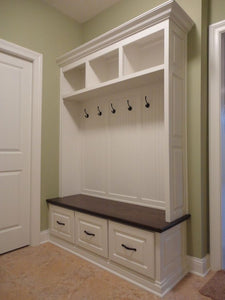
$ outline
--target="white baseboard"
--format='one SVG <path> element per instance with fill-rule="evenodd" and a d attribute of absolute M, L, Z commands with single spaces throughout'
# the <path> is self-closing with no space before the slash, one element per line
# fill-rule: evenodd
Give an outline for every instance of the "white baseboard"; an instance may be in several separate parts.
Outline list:
<path fill-rule="evenodd" d="M 49 241 L 49 230 L 43 230 L 45 231 L 41 231 L 40 234 L 40 244 L 41 244 L 45 243 Z"/>
<path fill-rule="evenodd" d="M 202 277 L 206 276 L 210 269 L 210 258 L 208 253 L 203 259 L 202 257 L 202 259 L 190 256 L 187 256 L 188 263 L 189 267 L 189 272 L 197 275 Z"/>

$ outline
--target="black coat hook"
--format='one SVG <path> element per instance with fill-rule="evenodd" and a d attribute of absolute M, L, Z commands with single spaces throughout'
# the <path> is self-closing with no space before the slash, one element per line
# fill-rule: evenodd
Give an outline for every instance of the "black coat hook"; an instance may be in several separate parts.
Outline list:
<path fill-rule="evenodd" d="M 127 100 L 128 108 L 129 112 L 130 111 L 132 110 L 132 106 L 130 106 L 129 101 L 130 100 Z"/>
<path fill-rule="evenodd" d="M 145 96 L 145 104 L 146 102 L 145 107 L 148 108 L 150 107 L 150 104 L 147 100 L 147 96 Z"/>
<path fill-rule="evenodd" d="M 100 117 L 102 114 L 101 110 L 100 112 L 99 106 L 97 106 L 98 114 Z"/>
<path fill-rule="evenodd" d="M 116 111 L 113 106 L 111 102 L 111 107 L 112 109 L 111 111 L 114 115 L 116 112 Z"/>
<path fill-rule="evenodd" d="M 84 109 L 85 117 L 86 118 L 90 117 L 89 116 L 89 115 L 86 110 L 86 108 Z"/>

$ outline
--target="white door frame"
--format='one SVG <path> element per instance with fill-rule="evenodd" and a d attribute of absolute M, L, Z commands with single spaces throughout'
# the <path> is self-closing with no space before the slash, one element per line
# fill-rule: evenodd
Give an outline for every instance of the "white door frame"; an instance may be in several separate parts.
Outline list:
<path fill-rule="evenodd" d="M 16 56 L 17 57 L 28 61 L 32 63 L 32 100 L 31 139 L 31 193 L 30 197 L 31 201 L 30 222 L 30 245 L 34 246 L 40 244 L 40 194 L 41 188 L 40 190 L 41 179 L 40 181 L 41 173 L 41 124 L 42 102 L 42 54 L 35 52 L 4 40 L 0 39 L 0 51 L 7 54 Z"/>
<path fill-rule="evenodd" d="M 224 121 L 225 105 L 224 100 L 225 90 L 224 78 L 222 78 L 222 65 L 224 69 L 224 53 L 225 21 L 224 21 L 214 24 L 209 27 L 209 193 L 210 227 L 210 255 L 211 269 L 218 270 L 225 267 L 224 255 L 225 249 L 223 249 L 225 245 L 225 230 L 224 226 L 225 222 L 222 218 L 222 206 L 225 207 L 225 194 L 224 190 L 225 176 L 225 155 L 224 151 L 220 151 L 224 148 L 224 139 L 225 135 L 224 128 L 225 124 Z M 223 122 L 223 126 L 221 126 L 221 122 Z"/>

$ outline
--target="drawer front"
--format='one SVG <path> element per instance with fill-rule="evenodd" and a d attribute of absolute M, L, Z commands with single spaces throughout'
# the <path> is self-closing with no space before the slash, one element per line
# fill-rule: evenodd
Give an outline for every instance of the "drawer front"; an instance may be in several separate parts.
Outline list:
<path fill-rule="evenodd" d="M 50 216 L 50 233 L 55 235 L 63 239 L 73 243 L 74 241 L 74 211 L 66 209 L 52 205 L 50 205 L 50 212 L 49 210 Z"/>
<path fill-rule="evenodd" d="M 76 244 L 99 255 L 106 257 L 108 257 L 108 252 L 107 229 L 107 220 L 89 215 L 77 212 L 75 212 L 75 240 Z"/>
<path fill-rule="evenodd" d="M 109 256 L 111 260 L 137 272 L 152 278 L 154 278 L 155 274 L 155 262 L 154 239 L 154 233 L 132 227 L 109 221 Z"/>

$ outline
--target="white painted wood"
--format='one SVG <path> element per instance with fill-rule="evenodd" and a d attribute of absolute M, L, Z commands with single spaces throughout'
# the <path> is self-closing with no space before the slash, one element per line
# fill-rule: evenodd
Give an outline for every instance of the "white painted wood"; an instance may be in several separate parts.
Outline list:
<path fill-rule="evenodd" d="M 81 169 L 77 170 L 81 176 L 81 193 L 109 198 L 115 200 L 120 200 L 165 209 L 164 193 L 163 189 L 164 179 L 164 129 L 163 116 L 164 112 L 163 107 L 163 82 L 160 83 L 153 84 L 137 89 L 132 89 L 125 93 L 117 93 L 113 95 L 109 95 L 107 99 L 103 98 L 92 99 L 81 104 L 79 108 L 80 115 L 74 115 L 74 124 L 80 124 L 80 134 L 81 155 L 76 161 L 82 160 Z M 74 143 L 68 139 L 63 143 L 66 153 L 65 158 L 68 162 L 67 166 L 69 174 L 65 174 L 64 186 L 68 186 L 71 181 L 71 172 L 70 174 L 71 163 L 75 157 L 75 151 L 70 145 Z M 133 107 L 132 111 L 128 111 L 126 99 L 130 99 L 130 103 Z M 150 103 L 150 109 L 145 108 L 145 95 Z M 116 114 L 111 114 L 111 102 L 116 109 Z M 89 119 L 84 117 L 84 107 L 88 111 Z M 97 105 L 100 109 L 103 116 L 98 116 Z M 69 131 L 65 132 L 65 138 Z M 74 140 L 79 138 L 74 136 Z M 65 192 L 67 195 L 72 193 Z"/>
<path fill-rule="evenodd" d="M 166 221 L 172 221 L 180 217 L 187 212 L 187 164 L 186 143 L 187 137 L 186 124 L 185 69 L 186 55 L 186 34 L 177 23 L 170 20 L 165 20 L 160 23 L 144 29 L 117 42 L 99 50 L 94 53 L 89 52 L 87 56 L 62 67 L 62 76 L 81 65 L 86 66 L 86 86 L 80 90 L 63 94 L 64 104 L 61 109 L 62 113 L 61 139 L 63 143 L 61 150 L 63 160 L 65 156 L 66 166 L 61 167 L 63 174 L 62 179 L 64 192 L 60 195 L 70 195 L 74 189 L 86 194 L 166 209 Z M 77 100 L 82 102 L 77 108 L 77 114 L 72 107 L 71 112 L 64 109 L 70 106 L 66 100 Z M 150 109 L 146 109 L 144 99 L 146 95 L 152 102 Z M 107 59 L 111 58 L 116 59 L 116 68 L 111 69 L 111 65 Z M 76 183 L 69 177 L 77 172 L 81 175 L 81 179 L 76 178 Z M 111 103 L 118 108 L 116 114 L 110 114 Z M 127 110 L 127 99 L 133 107 L 132 111 Z M 81 144 L 80 152 L 74 150 L 75 144 Z M 101 117 L 97 115 L 97 106 L 103 113 Z M 89 113 L 89 118 L 84 118 L 84 109 Z M 73 146 L 70 151 L 69 143 L 70 139 Z M 62 92 L 64 85 L 62 80 Z"/>
<path fill-rule="evenodd" d="M 101 83 L 99 83 L 94 86 L 89 87 L 79 90 L 67 93 L 62 95 L 63 100 L 84 101 L 91 97 L 93 98 L 98 97 L 107 96 L 107 95 L 116 91 L 125 91 L 131 87 L 139 87 L 142 85 L 152 82 L 156 82 L 162 79 L 163 77 L 164 65 L 161 65 L 154 67 L 141 71 L 123 76 L 118 79 L 114 79 Z M 87 61 L 87 66 L 89 63 Z M 87 71 L 88 73 L 88 68 Z"/>
<path fill-rule="evenodd" d="M 80 131 L 80 122 L 79 124 L 80 116 L 81 112 L 77 103 L 75 102 L 65 102 L 61 101 L 60 104 L 60 167 L 59 178 L 60 196 L 67 196 L 81 193 L 81 178 L 80 174 L 81 170 L 81 163 L 80 156 L 81 158 Z M 76 157 L 79 159 L 74 159 Z"/>
<path fill-rule="evenodd" d="M 165 192 L 164 188 L 165 172 L 165 135 L 164 112 L 164 91 L 163 80 L 144 87 L 142 88 L 140 97 L 141 117 L 139 132 L 140 136 L 139 144 L 140 146 L 140 153 L 138 154 L 140 178 L 139 177 L 140 183 L 140 198 L 139 202 L 147 204 L 148 202 L 151 207 L 165 209 Z M 151 107 L 147 108 L 145 107 L 145 96 Z"/>
<path fill-rule="evenodd" d="M 115 222 L 107 221 L 110 223 L 109 232 L 109 249 L 113 257 L 109 256 L 96 255 L 95 248 L 89 243 L 84 243 L 78 244 L 76 238 L 74 243 L 61 239 L 54 235 L 50 234 L 49 241 L 97 265 L 102 268 L 107 270 L 143 288 L 160 296 L 164 295 L 187 273 L 186 258 L 186 224 L 180 224 L 161 234 L 135 228 Z M 81 215 L 86 225 L 92 227 L 88 229 L 94 230 L 96 223 L 98 227 L 105 219 L 93 217 L 94 221 L 91 220 L 92 216 L 86 214 L 75 212 L 75 215 Z M 139 250 L 138 255 L 127 255 L 120 252 L 119 247 L 123 241 L 135 247 Z M 114 234 L 113 238 L 110 238 L 110 234 Z M 80 232 L 75 225 L 76 231 Z M 115 247 L 113 252 L 112 243 Z M 148 266 L 152 268 L 147 271 Z M 145 269 L 143 263 L 147 265 Z M 114 231 L 110 230 L 111 227 Z M 156 276 L 156 279 L 152 278 Z"/>
<path fill-rule="evenodd" d="M 154 278 L 155 274 L 155 270 L 154 233 L 146 231 L 132 227 L 109 221 L 109 258 L 113 261 L 128 268 L 137 272 L 145 275 L 149 277 Z"/>
<path fill-rule="evenodd" d="M 49 229 L 50 233 L 70 242 L 74 243 L 74 215 L 74 211 L 60 207 L 58 207 L 53 205 L 49 205 Z"/>
<path fill-rule="evenodd" d="M 113 105 L 117 108 L 116 114 L 110 113 L 109 106 L 107 110 L 109 111 L 108 130 L 109 134 L 108 139 L 108 158 L 107 156 L 108 164 L 108 191 L 109 197 L 133 201 L 138 201 L 139 183 L 138 177 L 140 176 L 138 170 L 138 162 L 137 158 L 139 153 L 138 137 L 138 123 L 140 112 L 140 107 L 139 105 L 140 95 L 133 90 L 125 93 L 116 95 L 112 100 Z M 132 111 L 128 111 L 127 98 L 132 107 Z"/>
<path fill-rule="evenodd" d="M 169 26 L 169 35 L 167 41 L 165 42 L 168 49 L 168 65 L 165 66 L 165 108 L 166 146 L 166 162 L 168 166 L 167 168 L 166 183 L 166 221 L 172 221 L 186 213 L 187 204 L 187 182 L 186 141 L 187 137 L 186 126 L 185 81 L 185 70 L 186 52 L 185 48 L 186 44 L 186 35 L 177 25 L 170 21 Z"/>
<path fill-rule="evenodd" d="M 81 100 L 80 96 L 92 90 L 92 96 L 97 87 L 97 89 L 104 93 L 104 87 L 117 83 L 117 89 L 118 87 L 118 82 L 124 90 L 126 81 L 134 78 L 133 73 L 138 73 L 134 75 L 137 81 L 137 76 L 141 76 L 153 73 L 163 66 L 163 41 L 165 22 L 161 23 L 130 36 L 123 40 L 89 55 L 85 58 L 81 59 L 79 63 L 74 62 L 62 68 L 64 76 L 65 83 L 62 90 L 64 99 L 72 98 L 77 100 Z M 82 67 L 83 73 L 82 79 L 85 74 L 85 85 L 81 85 L 79 76 L 77 76 L 78 71 Z M 119 61 L 118 48 L 123 47 L 121 50 L 121 58 Z M 120 77 L 118 77 L 119 69 L 121 69 L 120 73 Z M 70 77 L 71 73 L 75 78 Z M 120 61 L 121 65 L 117 66 Z M 77 89 L 77 85 L 81 89 Z"/>
<path fill-rule="evenodd" d="M 1 39 L 0 40 L 0 52 L 28 61 L 32 63 L 32 104 L 31 127 L 31 181 L 30 200 L 31 204 L 30 211 L 31 216 L 30 229 L 30 242 L 32 246 L 40 244 L 40 172 L 41 150 L 41 118 L 42 96 L 42 54 L 38 53 L 14 44 Z"/>
<path fill-rule="evenodd" d="M 119 62 L 119 56 L 118 49 L 115 50 L 94 59 L 90 60 L 89 63 L 90 67 L 87 74 L 87 86 L 95 86 L 96 84 L 111 80 L 117 78 L 118 78 Z"/>
<path fill-rule="evenodd" d="M 62 92 L 64 94 L 71 93 L 71 92 L 85 88 L 86 84 L 85 79 L 86 71 L 85 64 L 80 64 L 82 65 L 77 66 L 72 69 L 62 73 L 62 82 L 63 80 L 62 89 L 63 87 Z"/>
<path fill-rule="evenodd" d="M 209 190 L 210 230 L 210 258 L 211 268 L 214 270 L 218 270 L 225 267 L 225 223 L 223 215 L 224 214 L 225 198 L 224 186 L 225 176 L 224 172 L 225 168 L 224 143 L 223 143 L 225 135 L 224 128 L 224 90 L 225 84 L 223 72 L 224 71 L 225 55 L 224 45 L 225 35 L 225 21 L 221 21 L 221 22 L 211 25 L 209 31 Z"/>
<path fill-rule="evenodd" d="M 106 151 L 107 144 L 106 133 L 106 103 L 103 101 L 99 102 L 98 99 L 91 99 L 85 103 L 81 105 L 81 110 L 82 114 L 80 115 L 81 127 L 81 140 L 82 154 L 81 159 L 82 163 L 80 175 L 82 176 L 82 193 L 90 194 L 98 196 L 106 196 L 106 166 L 107 162 Z M 90 118 L 85 118 L 83 112 L 85 107 L 86 108 Z M 98 114 L 97 106 L 99 106 L 99 110 L 103 113 L 100 117 Z"/>
<path fill-rule="evenodd" d="M 173 0 L 155 9 L 70 52 L 59 59 L 63 79 L 64 74 L 76 69 L 79 65 L 85 65 L 85 84 L 78 89 L 74 88 L 66 90 L 62 79 L 61 87 L 60 169 L 62 173 L 60 179 L 60 195 L 64 196 L 79 193 L 120 201 L 163 209 L 166 211 L 166 221 L 172 221 L 187 213 L 187 159 L 186 94 L 186 69 L 187 33 L 193 22 Z M 109 244 L 115 243 L 109 250 L 111 260 L 100 258 L 82 248 L 63 242 L 66 247 L 123 275 L 162 295 L 178 282 L 187 272 L 186 255 L 186 224 L 181 224 L 161 234 L 147 232 L 149 249 L 143 248 L 143 255 L 133 254 L 132 259 L 121 255 L 119 244 L 115 242 L 115 237 L 120 240 L 136 242 L 135 246 L 142 248 L 141 238 L 133 235 L 136 229 L 129 227 L 127 234 L 123 232 L 123 225 L 116 224 L 116 231 L 110 233 Z M 145 107 L 145 98 L 150 104 L 150 108 Z M 127 99 L 132 108 L 129 112 Z M 111 103 L 116 111 L 113 115 Z M 114 63 L 108 58 L 112 55 Z M 58 242 L 56 237 L 51 240 Z M 89 118 L 84 118 L 86 112 Z M 149 252 L 154 254 L 149 258 Z M 102 114 L 98 115 L 99 109 Z"/>
<path fill-rule="evenodd" d="M 210 259 L 209 255 L 206 255 L 206 256 L 200 259 L 195 257 L 189 256 L 187 258 L 188 262 L 189 272 L 197 275 L 203 277 L 205 277 L 208 273 L 210 269 Z"/>
<path fill-rule="evenodd" d="M 75 212 L 75 242 L 77 245 L 104 257 L 108 257 L 108 229 L 107 220 L 89 215 L 77 212 Z"/>
<path fill-rule="evenodd" d="M 32 65 L 31 63 L 4 53 L 0 53 L 0 90 L 1 94 L 0 127 L 0 189 L 1 193 L 0 224 L 0 252 L 2 253 L 30 244 L 30 186 L 31 134 L 30 130 L 31 126 L 32 83 Z"/>
<path fill-rule="evenodd" d="M 170 285 L 170 280 L 175 274 L 179 277 L 181 274 L 189 272 L 188 271 L 186 259 L 186 223 L 184 222 L 162 233 L 156 233 L 156 280 L 160 282 L 164 282 L 165 285 Z"/>
<path fill-rule="evenodd" d="M 127 45 L 123 47 L 124 54 L 123 73 L 125 75 L 130 74 L 135 72 L 153 67 L 158 65 L 162 65 L 164 62 L 164 31 L 162 30 L 154 33 L 149 36 L 140 39 L 140 38 Z"/>

